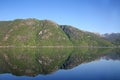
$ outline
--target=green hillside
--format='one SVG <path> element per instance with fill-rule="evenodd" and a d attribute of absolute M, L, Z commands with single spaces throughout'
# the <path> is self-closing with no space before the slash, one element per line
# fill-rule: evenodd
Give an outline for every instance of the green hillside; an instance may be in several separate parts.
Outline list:
<path fill-rule="evenodd" d="M 110 44 L 111 43 L 104 39 L 99 36 L 95 35 L 94 33 L 86 32 L 82 31 L 70 26 L 64 26 L 58 25 L 58 24 L 54 22 L 49 20 L 45 20 L 29 19 L 17 19 L 13 21 L 0 21 L 0 46 L 73 46 L 71 45 L 80 46 L 109 46 Z"/>
<path fill-rule="evenodd" d="M 107 34 L 103 34 L 103 37 L 108 40 L 115 45 L 118 46 L 120 45 L 120 33 L 110 33 L 112 34 L 105 33 Z"/>
<path fill-rule="evenodd" d="M 45 46 L 50 45 L 48 46 L 60 45 L 58 46 L 63 45 L 72 45 L 65 33 L 61 29 L 58 25 L 51 21 L 47 20 L 43 20 L 29 19 L 24 20 L 18 19 L 8 23 L 8 21 L 4 22 L 4 25 L 1 21 L 0 26 L 0 45 L 6 45 L 27 46 L 25 45 L 34 46 L 43 46 L 43 45 Z"/>
<path fill-rule="evenodd" d="M 70 40 L 73 44 L 73 45 L 82 46 L 109 46 L 111 43 L 110 42 L 106 40 L 102 37 L 90 32 L 80 30 L 71 26 L 63 25 L 60 26 L 69 38 Z"/>

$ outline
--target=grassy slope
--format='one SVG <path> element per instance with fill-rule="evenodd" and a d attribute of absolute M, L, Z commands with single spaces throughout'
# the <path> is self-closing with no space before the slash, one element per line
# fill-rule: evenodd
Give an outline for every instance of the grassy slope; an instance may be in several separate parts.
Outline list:
<path fill-rule="evenodd" d="M 61 45 L 72 45 L 68 38 L 58 25 L 53 22 L 47 20 L 41 21 L 33 19 L 29 19 L 25 20 L 14 20 L 12 23 L 11 21 L 8 27 L 8 24 L 7 24 L 3 26 L 2 25 L 1 23 L 0 30 L 0 44 L 3 45 L 13 45 L 26 46 L 24 45 L 33 46 L 37 45 L 39 46 L 43 46 L 43 45 L 45 46 L 50 45 L 48 46 Z M 6 23 L 8 23 L 7 21 Z"/>
<path fill-rule="evenodd" d="M 78 30 L 78 29 L 71 26 L 63 25 L 60 26 L 67 35 L 74 45 L 83 46 L 108 46 L 112 44 L 110 42 L 95 34 L 90 32 L 86 32 L 81 30 Z"/>
<path fill-rule="evenodd" d="M 92 33 L 88 32 L 86 32 L 82 31 L 70 26 L 60 26 L 57 24 L 49 20 L 45 20 L 29 19 L 17 19 L 13 21 L 0 21 L 0 45 L 7 45 L 24 46 L 56 46 L 69 46 L 73 45 L 82 46 L 106 46 L 110 45 L 110 42 Z"/>

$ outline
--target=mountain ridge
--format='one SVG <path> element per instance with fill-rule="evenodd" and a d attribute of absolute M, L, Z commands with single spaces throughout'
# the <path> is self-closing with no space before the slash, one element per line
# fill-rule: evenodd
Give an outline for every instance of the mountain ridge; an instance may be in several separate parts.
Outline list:
<path fill-rule="evenodd" d="M 97 35 L 93 33 L 85 31 L 80 30 L 72 26 L 64 25 L 60 25 L 50 20 L 46 20 L 30 19 L 15 19 L 17 20 L 9 21 L 0 21 L 0 46 L 10 46 L 8 45 L 15 46 L 109 46 L 112 44 L 109 41 L 104 39 L 104 38 Z"/>
<path fill-rule="evenodd" d="M 120 33 L 109 33 L 111 34 L 105 33 L 107 34 L 103 34 L 104 39 L 105 38 L 115 45 L 120 45 Z"/>

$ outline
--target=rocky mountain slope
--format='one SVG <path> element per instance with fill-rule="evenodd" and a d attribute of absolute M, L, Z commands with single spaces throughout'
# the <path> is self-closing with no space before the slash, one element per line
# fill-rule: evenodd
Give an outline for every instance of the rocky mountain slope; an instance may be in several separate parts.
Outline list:
<path fill-rule="evenodd" d="M 115 33 L 107 34 L 107 33 L 103 35 L 104 37 L 105 38 L 111 42 L 112 43 L 116 45 L 120 45 L 120 33 Z"/>
<path fill-rule="evenodd" d="M 45 20 L 29 19 L 15 19 L 17 20 L 9 21 L 0 21 L 0 46 L 74 46 L 72 45 L 77 46 L 107 46 L 111 45 L 111 43 L 103 38 L 95 34 L 90 32 L 86 32 L 78 29 L 71 26 L 63 25 L 58 25 L 58 24 L 54 22 L 49 20 Z"/>
<path fill-rule="evenodd" d="M 78 46 L 82 45 L 87 46 L 107 46 L 111 43 L 110 42 L 106 40 L 102 37 L 94 33 L 89 32 L 80 30 L 71 26 L 63 25 L 60 26 L 69 38 L 70 40 L 73 44 L 74 45 L 78 45 Z"/>

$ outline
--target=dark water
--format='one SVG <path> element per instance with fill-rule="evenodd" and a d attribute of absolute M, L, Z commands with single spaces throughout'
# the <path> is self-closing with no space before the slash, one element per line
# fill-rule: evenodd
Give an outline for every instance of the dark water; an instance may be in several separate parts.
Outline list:
<path fill-rule="evenodd" d="M 27 49 L 17 48 L 11 49 L 13 48 L 9 49 L 0 49 L 0 80 L 120 80 L 120 49 L 83 49 L 85 48 L 77 49 L 67 48 L 63 49 L 51 48 L 45 49 L 47 48 L 35 49 Z"/>

